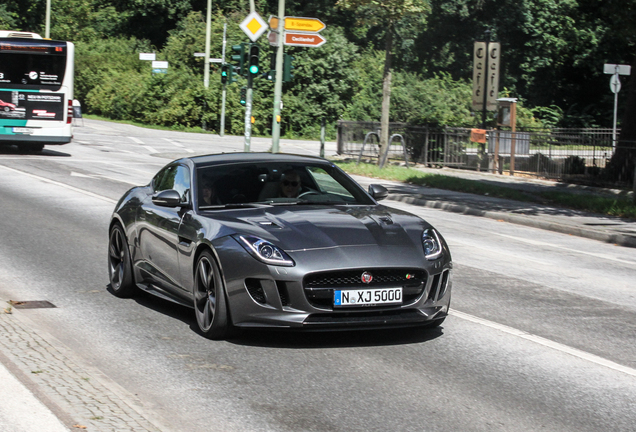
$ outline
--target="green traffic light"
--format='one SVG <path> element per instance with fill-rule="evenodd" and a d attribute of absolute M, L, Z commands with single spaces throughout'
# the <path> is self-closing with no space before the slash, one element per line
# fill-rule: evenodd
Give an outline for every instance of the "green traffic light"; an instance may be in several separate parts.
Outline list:
<path fill-rule="evenodd" d="M 255 65 L 251 65 L 249 69 L 250 73 L 255 74 L 257 74 L 259 71 L 259 67 Z"/>

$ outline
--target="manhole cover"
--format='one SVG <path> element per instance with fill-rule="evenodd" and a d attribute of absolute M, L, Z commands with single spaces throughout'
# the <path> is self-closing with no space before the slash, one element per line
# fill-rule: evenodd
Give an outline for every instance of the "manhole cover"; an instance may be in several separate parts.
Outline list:
<path fill-rule="evenodd" d="M 56 306 L 48 301 L 18 301 L 10 300 L 9 303 L 10 304 L 17 309 L 24 309 L 45 308 L 56 308 Z"/>

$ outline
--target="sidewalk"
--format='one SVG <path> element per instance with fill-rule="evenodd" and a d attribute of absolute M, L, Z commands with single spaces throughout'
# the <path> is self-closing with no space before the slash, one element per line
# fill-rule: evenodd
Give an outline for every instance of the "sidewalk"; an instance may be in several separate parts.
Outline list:
<path fill-rule="evenodd" d="M 583 237 L 626 247 L 636 247 L 636 221 L 545 205 L 444 190 L 384 180 L 353 176 L 365 188 L 372 183 L 384 184 L 391 192 L 387 199 L 474 216 L 479 216 L 566 234 Z M 418 168 L 419 171 L 463 178 L 499 186 L 529 191 L 565 191 L 573 193 L 590 193 L 614 196 L 618 191 L 607 189 L 601 189 L 542 180 L 454 169 Z"/>

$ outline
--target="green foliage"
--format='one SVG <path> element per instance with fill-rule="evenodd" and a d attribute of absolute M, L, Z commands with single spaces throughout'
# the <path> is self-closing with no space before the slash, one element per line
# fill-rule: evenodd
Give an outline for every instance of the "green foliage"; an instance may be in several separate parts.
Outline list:
<path fill-rule="evenodd" d="M 318 138 L 321 119 L 327 120 L 327 137 L 333 140 L 336 120 L 380 120 L 386 29 L 394 29 L 392 56 L 393 73 L 390 121 L 470 127 L 480 121 L 470 113 L 470 84 L 472 77 L 472 41 L 483 38 L 485 29 L 493 30 L 492 38 L 502 42 L 501 82 L 502 94 L 520 99 L 517 109 L 518 127 L 610 126 L 614 96 L 608 91 L 607 76 L 602 73 L 603 62 L 629 64 L 636 49 L 636 25 L 632 18 L 636 4 L 619 0 L 596 2 L 589 0 L 320 0 L 314 1 L 286 0 L 286 15 L 317 17 L 328 25 L 323 34 L 329 41 L 320 48 L 284 48 L 294 59 L 293 81 L 284 84 L 282 132 L 287 136 Z M 203 89 L 203 58 L 192 55 L 205 50 L 205 24 L 206 2 L 187 0 L 56 0 L 52 2 L 52 37 L 76 42 L 76 97 L 84 104 L 85 110 L 114 118 L 184 126 L 206 124 L 212 129 L 218 128 L 221 89 L 217 63 L 210 66 L 210 89 Z M 221 57 L 223 24 L 227 22 L 227 46 L 249 41 L 238 26 L 250 9 L 246 0 L 212 0 L 211 57 Z M 0 28 L 44 33 L 45 0 L 2 0 L 0 7 Z M 271 132 L 273 83 L 260 78 L 254 80 L 254 134 L 266 135 Z M 238 91 L 246 82 L 242 79 L 227 86 L 226 132 L 242 134 L 245 108 L 238 104 Z M 138 52 L 157 52 L 157 59 L 170 61 L 169 73 L 162 77 L 152 76 L 149 62 L 138 61 Z M 256 0 L 256 8 L 263 17 L 278 13 L 276 1 Z M 268 65 L 271 49 L 263 37 L 259 42 L 262 49 L 261 64 Z"/>
<path fill-rule="evenodd" d="M 324 118 L 326 122 L 333 125 L 342 115 L 354 96 L 353 90 L 358 82 L 358 77 L 353 66 L 359 57 L 356 46 L 348 41 L 340 29 L 326 29 L 323 33 L 330 42 L 317 49 L 306 49 L 300 48 L 288 51 L 293 58 L 294 69 L 292 82 L 288 84 L 283 99 L 286 113 L 283 126 L 283 132 L 289 135 L 310 136 L 319 136 L 320 121 Z M 328 132 L 332 133 L 336 130 L 331 127 Z"/>
<path fill-rule="evenodd" d="M 393 83 L 394 87 L 391 103 L 391 120 L 419 125 L 432 124 L 461 126 L 468 127 L 475 125 L 476 120 L 471 114 L 470 100 L 472 92 L 472 85 L 461 81 L 453 81 L 449 74 L 445 74 L 428 79 L 423 79 L 414 73 L 398 73 Z"/>

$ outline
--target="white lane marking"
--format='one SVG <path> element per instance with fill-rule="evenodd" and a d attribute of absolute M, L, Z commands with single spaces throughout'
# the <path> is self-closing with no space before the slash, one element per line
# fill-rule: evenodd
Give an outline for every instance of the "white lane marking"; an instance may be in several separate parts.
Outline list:
<path fill-rule="evenodd" d="M 32 174 L 22 171 L 6 167 L 7 166 L 0 165 L 0 168 L 24 175 L 47 183 L 55 185 L 77 192 L 105 201 L 112 204 L 116 204 L 117 201 L 103 196 L 62 183 Z"/>
<path fill-rule="evenodd" d="M 70 176 L 77 177 L 86 178 L 101 179 L 105 179 L 112 180 L 117 182 L 124 183 L 131 185 L 139 185 L 139 183 L 132 182 L 112 177 L 101 175 L 96 174 L 92 175 L 88 175 L 80 173 L 75 172 L 71 172 Z"/>
<path fill-rule="evenodd" d="M 164 140 L 173 145 L 177 147 L 183 148 L 184 146 L 181 144 L 175 141 L 170 139 L 164 138 Z"/>
<path fill-rule="evenodd" d="M 147 150 L 152 153 L 158 153 L 158 151 L 152 147 L 150 146 L 144 145 L 143 141 L 135 137 L 128 137 L 129 139 L 138 144 L 142 144 L 140 145 Z"/>
<path fill-rule="evenodd" d="M 517 237 L 499 233 L 494 232 L 492 233 L 497 235 L 529 244 L 536 246 L 540 246 L 549 247 L 573 253 L 583 254 L 597 258 L 618 262 L 626 264 L 635 265 L 636 262 L 623 260 L 604 254 L 589 252 L 583 250 L 577 249 L 573 249 L 545 242 Z"/>
<path fill-rule="evenodd" d="M 529 257 L 526 255 L 521 255 L 502 250 L 501 248 L 490 248 L 476 245 L 470 242 L 463 242 L 455 240 L 450 240 L 449 241 L 447 237 L 447 241 L 451 250 L 456 247 L 463 247 L 470 248 L 470 250 L 474 250 L 478 249 L 484 251 L 494 254 L 504 255 L 504 259 L 516 259 L 516 262 L 533 262 L 545 266 L 551 266 L 556 265 L 552 262 Z"/>
<path fill-rule="evenodd" d="M 450 310 L 448 314 L 453 316 L 498 330 L 506 333 L 541 345 L 576 357 L 611 369 L 617 371 L 636 377 L 636 369 L 625 366 L 619 364 L 587 352 L 535 335 L 504 325 L 490 321 L 468 314 L 454 310 Z"/>
<path fill-rule="evenodd" d="M 194 153 L 194 150 L 187 148 L 182 144 L 170 139 L 164 138 L 164 140 L 175 146 L 180 148 L 189 153 Z"/>

